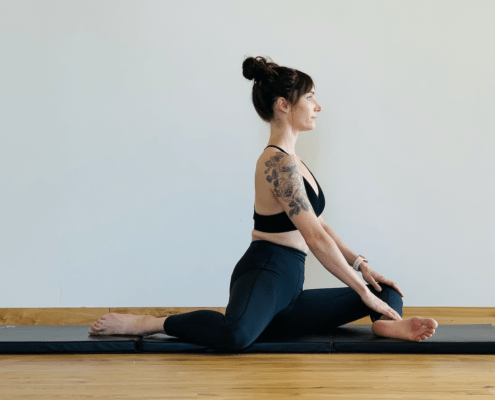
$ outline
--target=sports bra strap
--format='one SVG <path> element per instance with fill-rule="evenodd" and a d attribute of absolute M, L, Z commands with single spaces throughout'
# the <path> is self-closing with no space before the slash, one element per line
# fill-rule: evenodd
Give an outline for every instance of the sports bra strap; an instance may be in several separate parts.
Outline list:
<path fill-rule="evenodd" d="M 317 186 L 319 186 L 317 181 L 316 180 L 316 179 L 312 173 L 303 161 L 301 159 L 301 161 L 305 166 L 311 174 L 312 175 L 314 179 L 317 184 Z M 273 145 L 268 145 L 270 146 L 265 147 L 265 149 L 269 147 L 274 147 L 279 149 L 285 153 L 287 154 L 289 154 L 284 151 L 284 150 L 277 146 Z"/>
<path fill-rule="evenodd" d="M 283 152 L 287 154 L 288 154 L 288 153 L 284 151 L 284 150 L 277 146 L 273 145 L 268 145 L 270 146 L 265 147 L 265 149 L 269 147 L 273 147 L 277 148 Z"/>

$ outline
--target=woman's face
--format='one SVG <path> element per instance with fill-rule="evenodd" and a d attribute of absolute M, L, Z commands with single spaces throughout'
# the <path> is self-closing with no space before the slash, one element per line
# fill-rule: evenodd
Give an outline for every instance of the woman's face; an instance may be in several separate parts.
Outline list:
<path fill-rule="evenodd" d="M 321 107 L 319 103 L 315 100 L 315 88 L 313 87 L 309 93 L 307 93 L 300 98 L 296 104 L 293 110 L 294 113 L 293 118 L 294 124 L 300 125 L 296 128 L 301 131 L 305 131 L 314 129 L 316 122 L 317 113 L 321 111 Z"/>

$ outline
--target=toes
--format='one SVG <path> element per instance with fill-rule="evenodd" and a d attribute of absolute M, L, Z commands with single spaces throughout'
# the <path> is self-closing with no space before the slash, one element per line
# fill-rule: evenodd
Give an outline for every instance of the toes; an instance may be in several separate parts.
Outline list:
<path fill-rule="evenodd" d="M 422 326 L 426 327 L 429 331 L 433 330 L 434 333 L 434 331 L 438 326 L 438 325 L 437 321 L 431 318 L 425 318 L 418 316 L 414 317 L 417 318 L 421 321 Z"/>
<path fill-rule="evenodd" d="M 438 327 L 438 325 L 437 321 L 431 318 L 427 318 L 429 319 L 425 319 L 424 323 L 428 328 L 433 329 L 434 329 Z"/>
<path fill-rule="evenodd" d="M 94 327 L 90 327 L 88 330 L 88 333 L 91 335 L 95 335 L 98 333 L 92 328 Z"/>
<path fill-rule="evenodd" d="M 428 332 L 424 333 L 426 334 L 420 335 L 423 340 L 425 340 L 430 337 L 434 335 L 433 334 Z"/>
<path fill-rule="evenodd" d="M 99 318 L 98 322 L 102 322 L 109 318 L 111 318 L 116 314 L 114 313 L 108 313 L 106 314 L 105 314 Z"/>
<path fill-rule="evenodd" d="M 105 329 L 100 327 L 101 328 L 97 328 L 91 327 L 90 330 L 88 330 L 89 333 L 93 335 L 104 335 L 105 333 Z"/>
<path fill-rule="evenodd" d="M 102 331 L 104 328 L 100 323 L 96 322 L 88 329 L 88 332 L 95 334 Z"/>

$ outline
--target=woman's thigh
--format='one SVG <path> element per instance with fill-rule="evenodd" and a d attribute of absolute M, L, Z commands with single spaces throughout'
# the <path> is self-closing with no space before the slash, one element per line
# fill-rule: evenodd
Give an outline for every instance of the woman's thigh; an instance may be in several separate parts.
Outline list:
<path fill-rule="evenodd" d="M 357 320 L 369 315 L 373 322 L 382 315 L 369 308 L 361 299 L 356 291 L 348 287 L 338 288 L 308 289 L 302 291 L 296 300 L 291 311 L 280 318 L 275 318 L 271 325 L 267 327 L 267 333 L 283 334 L 291 332 L 312 333 L 322 332 Z M 371 292 L 388 304 L 402 316 L 402 299 L 399 293 L 387 284 L 379 283 L 383 291 L 377 292 L 371 284 L 367 285 Z"/>
<path fill-rule="evenodd" d="M 301 292 L 304 273 L 304 263 L 292 255 L 289 250 L 263 243 L 257 243 L 250 246 L 251 251 L 247 251 L 235 267 L 231 277 L 229 301 L 227 305 L 223 325 L 230 330 L 238 345 L 247 345 L 256 339 L 265 329 L 277 314 L 281 314 L 285 309 L 290 308 Z"/>
<path fill-rule="evenodd" d="M 232 286 L 231 292 L 224 319 L 226 327 L 236 339 L 236 341 L 246 346 L 253 342 L 265 329 L 277 314 L 287 306 L 291 300 L 293 294 L 291 288 L 272 271 L 259 269 L 247 272 L 238 278 Z"/>

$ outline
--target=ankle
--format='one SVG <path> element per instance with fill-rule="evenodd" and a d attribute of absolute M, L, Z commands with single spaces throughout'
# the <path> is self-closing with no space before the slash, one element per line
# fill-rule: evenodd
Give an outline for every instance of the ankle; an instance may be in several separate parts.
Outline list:
<path fill-rule="evenodd" d="M 144 316 L 144 324 L 143 324 L 147 333 L 151 335 L 151 334 L 160 333 L 164 333 L 164 329 L 163 324 L 165 317 L 159 318 L 149 315 L 145 315 L 147 316 Z"/>
<path fill-rule="evenodd" d="M 165 333 L 164 328 L 164 322 L 166 318 L 167 317 L 155 317 L 155 329 L 153 333 Z"/>

